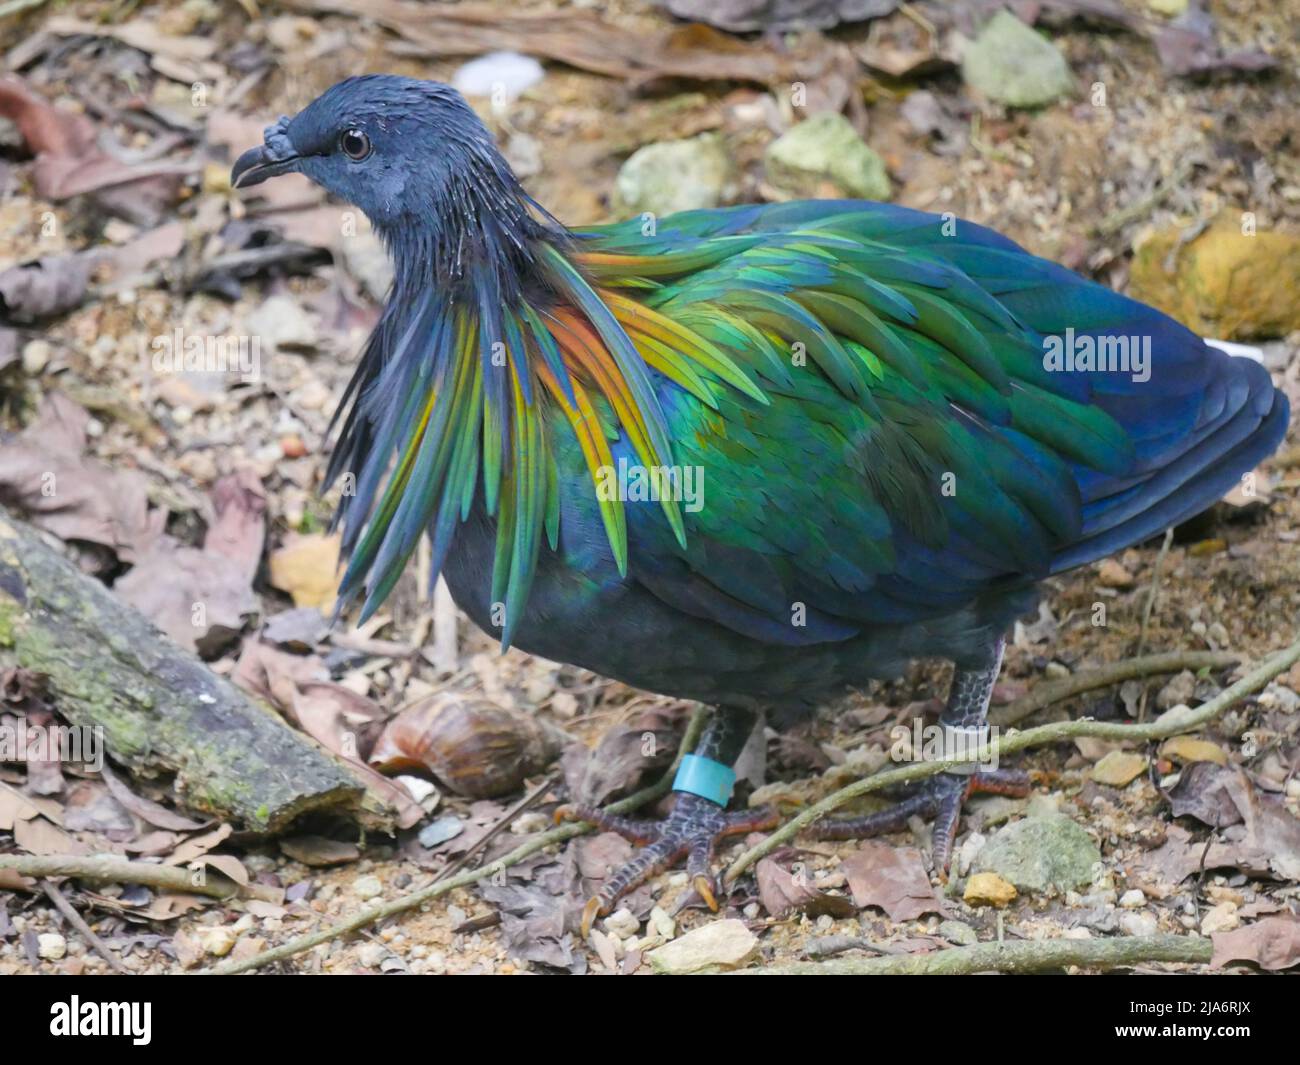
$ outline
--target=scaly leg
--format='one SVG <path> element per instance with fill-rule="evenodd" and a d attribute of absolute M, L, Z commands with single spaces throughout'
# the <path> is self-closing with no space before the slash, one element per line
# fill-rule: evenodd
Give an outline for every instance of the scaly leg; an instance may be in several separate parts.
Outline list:
<path fill-rule="evenodd" d="M 651 877 L 672 866 L 685 856 L 688 873 L 698 894 L 712 910 L 718 910 L 711 861 L 719 841 L 727 837 L 774 828 L 779 821 L 772 810 L 750 810 L 728 813 L 725 808 L 734 774 L 730 769 L 740 754 L 756 722 L 755 713 L 720 707 L 713 715 L 696 748 L 677 777 L 674 788 L 677 797 L 669 817 L 661 822 L 610 815 L 589 807 L 561 807 L 556 818 L 587 821 L 604 830 L 615 832 L 644 847 L 609 877 L 584 909 L 582 933 L 585 939 L 595 918 L 610 913 L 618 899 Z"/>
<path fill-rule="evenodd" d="M 807 832 L 814 838 L 836 840 L 863 838 L 904 829 L 912 816 L 934 817 L 933 865 L 945 879 L 950 867 L 962 807 L 967 798 L 976 792 L 1020 796 L 1028 793 L 1028 777 L 1021 771 L 1001 769 L 977 769 L 973 764 L 925 778 L 910 796 L 884 811 L 856 818 L 814 824 Z M 940 724 L 949 734 L 965 739 L 972 751 L 987 725 L 988 707 L 1001 664 L 1005 641 L 999 637 L 985 663 L 973 668 L 956 668 Z"/>

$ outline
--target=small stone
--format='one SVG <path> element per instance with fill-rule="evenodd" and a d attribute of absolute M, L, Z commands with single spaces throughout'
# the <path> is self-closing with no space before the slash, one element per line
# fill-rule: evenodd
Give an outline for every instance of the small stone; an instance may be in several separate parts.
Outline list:
<path fill-rule="evenodd" d="M 1053 43 L 1007 11 L 1001 9 L 984 27 L 973 42 L 967 45 L 962 60 L 962 73 L 967 84 L 991 100 L 1014 107 L 1031 108 L 1049 104 L 1074 90 L 1074 80 L 1065 58 Z"/>
<path fill-rule="evenodd" d="M 649 920 L 658 935 L 666 939 L 672 939 L 676 934 L 676 923 L 668 913 L 659 906 L 655 906 L 651 909 Z"/>
<path fill-rule="evenodd" d="M 1162 757 L 1186 763 L 1209 762 L 1223 766 L 1229 764 L 1226 752 L 1213 742 L 1188 735 L 1181 735 L 1171 738 L 1161 745 L 1159 752 Z"/>
<path fill-rule="evenodd" d="M 1007 825 L 994 835 L 975 861 L 975 871 L 997 873 L 1021 891 L 1042 892 L 1053 888 L 1061 891 L 1088 886 L 1092 883 L 1101 862 L 1101 854 L 1096 844 L 1083 828 L 1066 816 L 1046 816 L 1023 819 Z"/>
<path fill-rule="evenodd" d="M 1098 572 L 1098 579 L 1101 586 L 1119 589 L 1125 589 L 1131 587 L 1134 583 L 1134 576 L 1118 561 L 1108 557 L 1100 565 Z"/>
<path fill-rule="evenodd" d="M 358 898 L 364 901 L 378 897 L 383 893 L 383 886 L 378 877 L 373 875 L 366 875 L 357 878 L 352 885 L 352 893 Z"/>
<path fill-rule="evenodd" d="M 620 908 L 604 919 L 604 924 L 607 931 L 622 938 L 627 938 L 637 934 L 640 927 L 640 921 L 626 908 Z"/>
<path fill-rule="evenodd" d="M 987 843 L 987 837 L 976 831 L 971 831 L 958 849 L 957 858 L 958 873 L 963 876 L 967 875 L 977 857 Z"/>
<path fill-rule="evenodd" d="M 1144 772 L 1148 764 L 1145 756 L 1129 751 L 1114 750 L 1109 752 L 1092 767 L 1091 778 L 1098 783 L 1115 787 L 1125 787 Z"/>
<path fill-rule="evenodd" d="M 426 848 L 433 848 L 458 836 L 464 831 L 465 823 L 461 818 L 455 815 L 447 814 L 432 821 L 421 830 L 417 837 L 420 845 Z"/>
<path fill-rule="evenodd" d="M 318 339 L 316 328 L 311 319 L 297 300 L 281 295 L 268 298 L 248 316 L 247 325 L 250 335 L 278 350 L 303 349 L 316 348 Z"/>
<path fill-rule="evenodd" d="M 1189 0 L 1147 0 L 1148 7 L 1157 13 L 1170 17 L 1176 17 L 1185 13 L 1188 7 Z"/>
<path fill-rule="evenodd" d="M 389 953 L 387 949 L 382 943 L 368 942 L 361 946 L 358 952 L 358 961 L 364 968 L 378 968 Z"/>
<path fill-rule="evenodd" d="M 1200 930 L 1203 935 L 1208 935 L 1218 932 L 1230 931 L 1240 926 L 1237 904 L 1230 901 L 1224 901 L 1210 909 L 1203 917 L 1200 924 Z"/>
<path fill-rule="evenodd" d="M 35 339 L 25 344 L 22 350 L 22 366 L 25 373 L 34 376 L 39 375 L 46 367 L 50 360 L 52 352 L 52 345 L 47 341 L 40 339 Z"/>
<path fill-rule="evenodd" d="M 237 937 L 231 928 L 223 925 L 202 929 L 199 933 L 199 942 L 205 952 L 214 957 L 224 957 L 230 953 L 236 941 Z"/>
<path fill-rule="evenodd" d="M 665 974 L 683 974 L 720 971 L 739 968 L 756 958 L 759 952 L 758 939 L 743 922 L 737 919 L 722 919 L 697 928 L 668 943 L 649 952 L 647 956 L 654 972 Z"/>
<path fill-rule="evenodd" d="M 1122 931 L 1128 936 L 1147 937 L 1155 935 L 1158 930 L 1157 918 L 1149 913 L 1130 911 L 1122 914 L 1119 918 L 1119 925 Z"/>
<path fill-rule="evenodd" d="M 848 119 L 838 113 L 824 112 L 812 116 L 796 125 L 768 146 L 765 158 L 768 179 L 775 187 L 794 196 L 809 197 L 836 195 L 873 200 L 888 200 L 892 192 L 883 159 L 864 142 Z"/>
<path fill-rule="evenodd" d="M 1119 900 L 1119 904 L 1122 908 L 1131 909 L 1141 908 L 1146 905 L 1146 895 L 1139 889 L 1130 889 L 1123 894 Z"/>
<path fill-rule="evenodd" d="M 1156 706 L 1163 711 L 1180 704 L 1189 704 L 1194 696 L 1196 685 L 1196 676 L 1189 670 L 1183 670 L 1163 686 L 1157 694 L 1156 699 Z"/>
<path fill-rule="evenodd" d="M 540 62 L 531 56 L 509 51 L 497 51 L 477 57 L 458 68 L 453 75 L 452 84 L 458 91 L 467 96 L 513 99 L 544 79 L 545 72 Z"/>
<path fill-rule="evenodd" d="M 1017 897 L 1017 891 L 1014 885 L 996 873 L 982 872 L 971 875 L 967 882 L 963 896 L 964 901 L 972 905 L 991 905 L 999 907 L 1007 905 Z"/>
<path fill-rule="evenodd" d="M 649 214 L 660 217 L 681 211 L 716 207 L 733 189 L 733 164 L 722 140 L 717 134 L 707 133 L 694 138 L 650 144 L 638 149 L 625 161 L 615 181 L 613 204 L 616 214 L 625 215 Z"/>
<path fill-rule="evenodd" d="M 67 955 L 67 941 L 63 935 L 56 933 L 42 933 L 37 937 L 38 953 L 39 957 L 46 960 L 61 960 Z"/>
<path fill-rule="evenodd" d="M 1044 668 L 1044 676 L 1048 679 L 1063 679 L 1071 675 L 1069 668 L 1062 663 L 1055 661 L 1049 661 Z"/>
<path fill-rule="evenodd" d="M 948 941 L 957 945 L 964 946 L 974 945 L 979 940 L 974 928 L 964 922 L 949 919 L 940 922 L 936 930 L 939 935 Z"/>

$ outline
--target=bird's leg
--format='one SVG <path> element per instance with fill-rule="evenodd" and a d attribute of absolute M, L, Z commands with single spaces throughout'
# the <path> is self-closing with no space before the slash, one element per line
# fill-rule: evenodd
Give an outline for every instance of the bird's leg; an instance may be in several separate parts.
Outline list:
<path fill-rule="evenodd" d="M 710 862 L 720 839 L 775 827 L 779 819 L 769 810 L 725 811 L 734 782 L 733 767 L 756 723 L 757 715 L 747 710 L 720 708 L 715 711 L 694 752 L 684 758 L 672 788 L 677 798 L 670 814 L 664 821 L 639 820 L 606 814 L 599 810 L 581 806 L 560 808 L 557 818 L 587 821 L 604 830 L 613 831 L 643 846 L 628 862 L 610 876 L 584 909 L 582 934 L 585 938 L 595 917 L 609 914 L 618 898 L 685 857 L 688 873 L 697 892 L 713 911 L 718 908 Z"/>
<path fill-rule="evenodd" d="M 814 824 L 808 834 L 821 839 L 854 839 L 902 830 L 913 816 L 933 816 L 933 866 L 945 879 L 949 870 L 962 807 L 966 799 L 975 792 L 1022 796 L 1028 793 L 1028 777 L 1021 771 L 985 767 L 970 761 L 925 779 L 909 796 L 888 809 L 862 817 Z M 1001 637 L 991 649 L 986 663 L 973 668 L 956 667 L 940 725 L 943 731 L 943 751 L 949 753 L 973 752 L 988 738 L 987 713 L 993 689 L 1000 670 L 1005 642 Z"/>

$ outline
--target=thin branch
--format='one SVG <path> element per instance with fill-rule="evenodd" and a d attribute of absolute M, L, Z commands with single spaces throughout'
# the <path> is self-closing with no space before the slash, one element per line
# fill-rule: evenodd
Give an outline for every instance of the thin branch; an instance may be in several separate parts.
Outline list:
<path fill-rule="evenodd" d="M 438 879 L 413 892 L 392 901 L 360 911 L 349 918 L 322 930 L 302 936 L 250 958 L 223 964 L 207 972 L 212 975 L 233 975 L 286 959 L 321 944 L 418 907 L 422 904 L 506 869 L 547 847 L 591 832 L 595 826 L 585 822 L 573 822 L 539 834 L 507 854 L 480 868 L 466 871 L 447 879 Z M 700 707 L 693 714 L 673 764 L 658 782 L 610 805 L 608 809 L 613 813 L 624 813 L 637 809 L 669 792 L 678 765 L 683 755 L 695 748 L 709 712 Z"/>
<path fill-rule="evenodd" d="M 1159 935 L 1150 937 L 1126 937 L 1086 940 L 1031 940 L 994 942 L 944 949 L 932 953 L 780 964 L 738 971 L 730 975 L 952 975 L 994 971 L 1006 973 L 1030 973 L 1070 966 L 1108 968 L 1150 962 L 1209 963 L 1213 954 L 1212 940 L 1198 936 Z"/>
<path fill-rule="evenodd" d="M 1236 702 L 1262 688 L 1300 659 L 1300 640 L 1269 658 L 1214 698 L 1194 710 L 1175 716 L 1167 714 L 1153 723 L 1128 725 L 1083 719 L 1055 723 L 996 737 L 966 757 L 926 761 L 884 771 L 850 784 L 816 803 L 738 857 L 726 871 L 726 882 L 733 882 L 754 863 L 794 837 L 802 829 L 852 799 L 898 784 L 927 777 L 962 762 L 986 763 L 995 757 L 1036 746 L 1081 737 L 1140 741 L 1164 738 L 1193 730 L 1210 721 Z"/>
<path fill-rule="evenodd" d="M 994 709 L 989 716 L 990 724 L 1002 727 L 1011 725 L 1053 704 L 1082 693 L 1146 676 L 1180 672 L 1184 670 L 1221 669 L 1238 663 L 1242 656 L 1227 652 L 1178 651 L 1155 654 L 1127 659 L 1058 679 L 1038 683 L 1032 692 L 1004 707 Z"/>
<path fill-rule="evenodd" d="M 22 876 L 38 878 L 67 877 L 98 882 L 132 883 L 160 889 L 207 896 L 219 899 L 245 897 L 276 901 L 280 898 L 279 890 L 253 883 L 244 887 L 223 876 L 209 871 L 196 883 L 192 872 L 186 868 L 112 858 L 62 855 L 48 856 L 0 855 L 0 870 L 13 870 Z"/>
<path fill-rule="evenodd" d="M 103 942 L 52 881 L 46 880 L 41 884 L 45 893 L 56 907 L 87 942 L 106 962 L 116 972 L 126 975 L 131 974 L 118 955 Z"/>

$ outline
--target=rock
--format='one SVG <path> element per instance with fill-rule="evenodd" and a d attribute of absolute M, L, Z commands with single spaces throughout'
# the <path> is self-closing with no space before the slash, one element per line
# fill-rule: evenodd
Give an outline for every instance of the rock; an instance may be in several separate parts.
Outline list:
<path fill-rule="evenodd" d="M 689 139 L 656 143 L 641 147 L 625 161 L 615 181 L 613 205 L 615 212 L 624 216 L 648 213 L 659 217 L 680 211 L 715 207 L 732 191 L 733 165 L 722 139 L 717 134 L 708 133 Z"/>
<path fill-rule="evenodd" d="M 1146 757 L 1134 752 L 1116 750 L 1108 753 L 1092 767 L 1091 778 L 1098 783 L 1115 787 L 1125 787 L 1144 772 L 1148 764 Z"/>
<path fill-rule="evenodd" d="M 605 918 L 604 924 L 607 931 L 621 938 L 625 939 L 638 933 L 640 926 L 640 921 L 625 907 L 615 911 Z"/>
<path fill-rule="evenodd" d="M 1194 696 L 1196 685 L 1196 676 L 1189 670 L 1183 670 L 1162 687 L 1156 697 L 1157 708 L 1163 711 L 1180 704 L 1189 704 Z"/>
<path fill-rule="evenodd" d="M 1158 923 L 1156 917 L 1148 913 L 1130 911 L 1121 914 L 1118 921 L 1120 929 L 1128 936 L 1147 937 L 1155 935 L 1158 930 Z"/>
<path fill-rule="evenodd" d="M 1185 13 L 1188 7 L 1188 0 L 1147 0 L 1148 7 L 1157 13 L 1170 17 L 1176 17 Z"/>
<path fill-rule="evenodd" d="M 1097 845 L 1083 828 L 1065 816 L 1028 818 L 1009 824 L 992 837 L 975 862 L 976 872 L 995 872 L 1022 891 L 1040 892 L 1055 888 L 1061 891 L 1083 887 L 1091 883 L 1102 858 Z"/>
<path fill-rule="evenodd" d="M 979 939 L 974 928 L 964 922 L 949 919 L 940 922 L 936 932 L 942 937 L 952 943 L 962 946 L 974 945 Z"/>
<path fill-rule="evenodd" d="M 676 922 L 666 911 L 658 906 L 654 906 L 650 912 L 649 921 L 657 934 L 666 939 L 672 939 L 676 934 Z"/>
<path fill-rule="evenodd" d="M 224 957 L 230 953 L 236 942 L 237 936 L 231 928 L 224 926 L 216 926 L 202 929 L 199 934 L 199 942 L 205 952 L 214 957 Z"/>
<path fill-rule="evenodd" d="M 967 84 L 992 101 L 1015 107 L 1028 108 L 1044 106 L 1071 92 L 1074 87 L 1074 80 L 1067 62 L 1052 42 L 1005 10 L 1000 10 L 965 49 L 962 61 L 962 73 Z"/>
<path fill-rule="evenodd" d="M 67 955 L 67 941 L 63 935 L 56 933 L 42 933 L 37 938 L 37 952 L 39 957 L 46 960 L 61 960 Z"/>
<path fill-rule="evenodd" d="M 464 821 L 458 816 L 449 814 L 440 817 L 431 822 L 420 831 L 417 838 L 421 846 L 428 848 L 433 848 L 458 836 L 464 831 L 465 825 Z"/>
<path fill-rule="evenodd" d="M 25 373 L 32 376 L 37 376 L 45 369 L 49 362 L 53 351 L 52 346 L 48 341 L 41 339 L 33 339 L 23 346 L 21 358 L 22 366 Z"/>
<path fill-rule="evenodd" d="M 351 890 L 356 897 L 364 901 L 372 899 L 381 895 L 383 891 L 382 883 L 376 875 L 364 875 L 359 877 L 353 882 Z"/>
<path fill-rule="evenodd" d="M 957 860 L 958 873 L 963 876 L 968 874 L 976 858 L 987 843 L 987 837 L 976 831 L 971 831 L 958 849 Z"/>
<path fill-rule="evenodd" d="M 1210 762 L 1223 766 L 1228 764 L 1227 754 L 1217 745 L 1209 741 L 1188 735 L 1180 735 L 1169 739 L 1162 744 L 1159 751 L 1161 757 L 1186 763 L 1201 762 Z"/>
<path fill-rule="evenodd" d="M 314 349 L 317 344 L 317 333 L 314 323 L 298 301 L 288 296 L 280 295 L 270 297 L 248 315 L 246 324 L 251 336 L 279 350 L 300 349 Z"/>
<path fill-rule="evenodd" d="M 1200 930 L 1203 935 L 1210 935 L 1217 932 L 1231 931 L 1241 924 L 1236 903 L 1229 901 L 1224 901 L 1216 905 L 1205 914 L 1200 923 Z"/>
<path fill-rule="evenodd" d="M 773 186 L 795 197 L 850 197 L 874 200 L 888 200 L 892 192 L 883 159 L 863 141 L 847 118 L 837 113 L 825 112 L 813 116 L 798 124 L 769 145 L 765 158 L 768 180 Z"/>
<path fill-rule="evenodd" d="M 1269 231 L 1245 235 L 1240 214 L 1224 211 L 1206 231 L 1184 244 L 1184 230 L 1172 226 L 1152 234 L 1136 248 L 1130 274 L 1129 294 L 1172 315 L 1199 335 L 1228 340 L 1283 336 L 1300 328 L 1300 302 L 1294 295 L 1300 288 L 1300 235 Z"/>
<path fill-rule="evenodd" d="M 648 957 L 653 971 L 662 974 L 687 974 L 740 968 L 758 956 L 758 939 L 740 919 L 724 919 L 696 928 L 675 940 L 649 952 Z"/>
<path fill-rule="evenodd" d="M 481 56 L 464 64 L 455 71 L 452 78 L 452 85 L 464 95 L 509 99 L 515 98 L 544 79 L 545 71 L 541 64 L 533 57 L 510 51 L 498 51 Z"/>
<path fill-rule="evenodd" d="M 1123 894 L 1119 900 L 1119 904 L 1122 908 L 1133 909 L 1144 907 L 1146 904 L 1146 895 L 1139 889 L 1130 889 Z"/>
<path fill-rule="evenodd" d="M 974 873 L 968 880 L 963 895 L 964 901 L 972 905 L 991 905 L 1000 907 L 1008 904 L 1016 898 L 1018 893 L 1014 885 L 996 873 L 988 872 Z"/>
<path fill-rule="evenodd" d="M 1106 558 L 1100 565 L 1098 572 L 1098 579 L 1101 586 L 1119 589 L 1125 589 L 1131 587 L 1134 583 L 1134 577 L 1121 563 L 1114 559 Z"/>
<path fill-rule="evenodd" d="M 368 968 L 378 968 L 388 955 L 388 950 L 383 944 L 374 942 L 366 942 L 358 949 L 358 960 L 361 966 Z"/>

